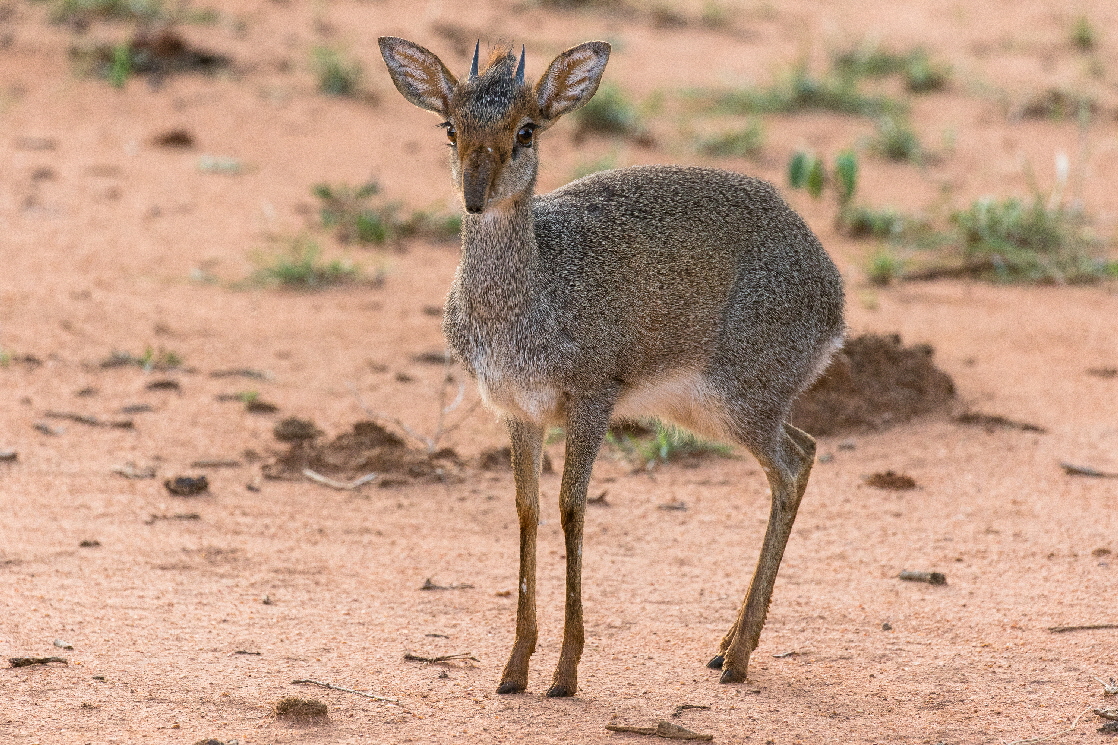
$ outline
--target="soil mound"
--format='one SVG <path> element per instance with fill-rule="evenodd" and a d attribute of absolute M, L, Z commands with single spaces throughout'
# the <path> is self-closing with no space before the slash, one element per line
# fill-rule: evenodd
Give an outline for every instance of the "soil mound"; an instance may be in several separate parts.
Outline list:
<path fill-rule="evenodd" d="M 409 447 L 403 439 L 375 422 L 362 421 L 354 424 L 351 432 L 344 433 L 327 442 L 320 442 L 314 437 L 293 440 L 287 452 L 282 454 L 264 468 L 264 475 L 269 478 L 302 478 L 303 469 L 309 469 L 321 475 L 341 479 L 354 479 L 374 472 L 381 475 L 377 483 L 383 486 L 419 481 L 444 481 L 456 475 L 460 467 L 458 456 L 451 448 L 443 449 L 432 453 Z M 317 432 L 312 423 L 306 422 L 309 432 Z"/>
<path fill-rule="evenodd" d="M 948 375 L 934 366 L 932 359 L 935 350 L 924 343 L 905 348 L 899 336 L 867 334 L 848 341 L 819 380 L 795 402 L 791 419 L 793 424 L 816 436 L 826 436 L 850 432 L 879 430 L 947 407 L 955 397 L 954 383 Z"/>

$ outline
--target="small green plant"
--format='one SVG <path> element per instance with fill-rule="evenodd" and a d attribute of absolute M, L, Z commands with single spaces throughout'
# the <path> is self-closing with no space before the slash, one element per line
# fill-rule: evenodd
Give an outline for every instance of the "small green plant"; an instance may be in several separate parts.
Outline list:
<path fill-rule="evenodd" d="M 920 163 L 923 157 L 923 150 L 917 135 L 906 118 L 898 116 L 889 116 L 879 119 L 876 134 L 870 142 L 870 147 L 878 154 L 892 161 Z"/>
<path fill-rule="evenodd" d="M 699 139 L 697 146 L 698 150 L 705 154 L 718 157 L 732 157 L 749 158 L 756 157 L 760 152 L 764 143 L 764 132 L 762 122 L 753 118 L 745 128 Z"/>
<path fill-rule="evenodd" d="M 130 44 L 126 43 L 112 47 L 112 58 L 108 68 L 107 77 L 111 85 L 119 89 L 124 87 L 133 71 L 133 54 Z"/>
<path fill-rule="evenodd" d="M 1098 35 L 1094 26 L 1088 17 L 1080 15 L 1075 21 L 1070 32 L 1070 40 L 1073 46 L 1078 50 L 1082 52 L 1089 52 L 1095 49 L 1098 43 Z"/>
<path fill-rule="evenodd" d="M 790 159 L 788 170 L 789 184 L 796 189 L 806 189 L 813 198 L 821 198 L 826 180 L 825 167 L 821 158 L 812 153 L 797 150 Z"/>
<path fill-rule="evenodd" d="M 925 93 L 943 89 L 950 79 L 951 69 L 945 64 L 933 62 L 923 49 L 918 49 L 908 55 L 903 72 L 906 88 L 912 93 Z"/>
<path fill-rule="evenodd" d="M 404 218 L 399 217 L 400 206 L 393 203 L 374 205 L 371 199 L 380 194 L 380 187 L 375 181 L 358 186 L 320 184 L 312 187 L 312 192 L 321 202 L 319 214 L 323 226 L 334 230 L 339 241 L 343 243 L 383 244 L 388 241 L 412 237 L 423 237 L 437 241 L 453 240 L 460 232 L 462 219 L 459 215 L 420 210 Z"/>
<path fill-rule="evenodd" d="M 868 279 L 873 285 L 886 286 L 903 275 L 903 262 L 894 249 L 889 246 L 881 246 L 870 255 L 867 273 Z"/>
<path fill-rule="evenodd" d="M 903 54 L 887 51 L 875 46 L 863 46 L 834 55 L 832 59 L 835 73 L 840 77 L 852 80 L 863 78 L 877 78 L 901 74 L 908 91 L 916 93 L 924 93 L 942 89 L 948 82 L 951 72 L 947 65 L 932 60 L 926 50 L 917 48 Z"/>
<path fill-rule="evenodd" d="M 322 260 L 320 247 L 315 241 L 302 237 L 290 239 L 286 248 L 268 259 L 252 276 L 255 281 L 262 284 L 275 285 L 291 288 L 312 290 L 355 281 L 360 277 L 360 269 L 347 260 L 339 259 L 328 261 Z"/>
<path fill-rule="evenodd" d="M 0 348 L 0 367 L 8 367 L 11 363 L 13 359 L 13 355 L 8 351 Z"/>
<path fill-rule="evenodd" d="M 839 225 L 845 234 L 854 238 L 899 239 L 904 235 L 912 220 L 892 208 L 871 208 L 863 206 L 849 206 L 840 213 Z"/>
<path fill-rule="evenodd" d="M 835 161 L 835 171 L 837 187 L 839 191 L 838 196 L 840 207 L 844 208 L 852 201 L 856 191 L 859 169 L 856 154 L 851 150 L 846 150 L 839 153 Z"/>
<path fill-rule="evenodd" d="M 312 49 L 312 59 L 313 69 L 317 78 L 319 91 L 327 95 L 341 97 L 352 97 L 358 94 L 363 76 L 363 69 L 359 61 L 346 59 L 340 51 L 334 48 L 325 46 L 317 46 Z"/>
<path fill-rule="evenodd" d="M 732 12 L 723 4 L 714 0 L 705 0 L 700 16 L 700 21 L 703 26 L 714 29 L 722 29 L 731 25 L 733 16 Z"/>
<path fill-rule="evenodd" d="M 640 138 L 648 136 L 635 107 L 619 87 L 612 84 L 603 84 L 587 104 L 576 112 L 575 119 L 579 136 L 592 133 Z"/>
<path fill-rule="evenodd" d="M 1015 198 L 979 200 L 952 215 L 952 222 L 959 232 L 959 241 L 965 266 L 976 276 L 1007 282 L 1011 281 L 1077 283 L 1096 281 L 1112 274 L 1116 263 L 1098 256 L 1098 242 L 1087 232 L 1084 215 L 1079 211 L 1049 204 L 1037 193 L 1030 202 Z"/>
<path fill-rule="evenodd" d="M 142 368 L 146 371 L 157 370 L 167 370 L 181 367 L 184 361 L 182 356 L 175 352 L 161 347 L 155 348 L 149 345 L 145 349 L 142 355 L 134 355 L 127 351 L 113 350 L 108 358 L 100 362 L 100 367 L 107 369 L 112 368 L 134 366 Z"/>
<path fill-rule="evenodd" d="M 611 433 L 606 436 L 607 443 L 621 451 L 626 457 L 647 467 L 682 459 L 707 456 L 729 457 L 733 456 L 733 449 L 723 444 L 705 440 L 681 428 L 658 421 L 651 423 L 651 434 L 646 436 L 637 436 L 625 433 Z"/>

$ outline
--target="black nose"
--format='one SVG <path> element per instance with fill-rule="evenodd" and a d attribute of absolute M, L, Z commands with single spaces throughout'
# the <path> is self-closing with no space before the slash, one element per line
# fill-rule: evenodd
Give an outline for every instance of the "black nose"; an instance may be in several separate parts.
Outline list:
<path fill-rule="evenodd" d="M 467 213 L 474 214 L 481 214 L 484 210 L 484 203 L 471 204 L 467 202 L 465 206 Z"/>

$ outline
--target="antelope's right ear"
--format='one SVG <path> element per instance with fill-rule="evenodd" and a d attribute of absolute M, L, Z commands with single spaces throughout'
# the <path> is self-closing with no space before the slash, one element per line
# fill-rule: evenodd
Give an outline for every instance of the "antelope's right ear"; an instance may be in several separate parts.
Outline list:
<path fill-rule="evenodd" d="M 451 98 L 458 81 L 437 56 L 425 48 L 401 38 L 386 36 L 378 39 L 379 46 L 391 77 L 396 87 L 406 99 L 418 107 L 445 116 L 449 115 Z"/>

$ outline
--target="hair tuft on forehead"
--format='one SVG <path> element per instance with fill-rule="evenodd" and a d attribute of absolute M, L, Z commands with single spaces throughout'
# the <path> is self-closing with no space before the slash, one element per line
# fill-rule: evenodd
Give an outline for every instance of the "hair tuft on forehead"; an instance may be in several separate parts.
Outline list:
<path fill-rule="evenodd" d="M 513 49 L 512 44 L 504 41 L 499 41 L 494 46 L 480 74 L 486 75 L 491 72 L 502 75 L 507 74 L 511 76 L 515 70 L 517 60 L 513 53 Z"/>

